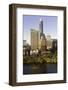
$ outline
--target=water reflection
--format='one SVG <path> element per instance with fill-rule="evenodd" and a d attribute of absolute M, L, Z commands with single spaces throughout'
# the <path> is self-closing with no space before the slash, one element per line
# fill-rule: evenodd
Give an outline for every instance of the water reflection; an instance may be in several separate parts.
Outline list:
<path fill-rule="evenodd" d="M 23 74 L 27 75 L 28 74 L 37 74 L 50 73 L 57 73 L 57 64 L 31 64 L 33 65 L 29 64 L 23 64 Z"/>

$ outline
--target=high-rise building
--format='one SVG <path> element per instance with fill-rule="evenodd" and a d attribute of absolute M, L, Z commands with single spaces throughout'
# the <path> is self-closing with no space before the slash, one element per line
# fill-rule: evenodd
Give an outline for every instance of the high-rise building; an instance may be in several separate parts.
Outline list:
<path fill-rule="evenodd" d="M 52 47 L 53 40 L 52 40 L 50 35 L 48 35 L 47 38 L 47 49 L 51 49 Z"/>
<path fill-rule="evenodd" d="M 57 39 L 53 39 L 52 47 L 53 51 L 56 51 L 57 49 Z"/>
<path fill-rule="evenodd" d="M 41 50 L 46 50 L 46 38 L 44 33 L 43 32 L 43 20 L 41 18 L 40 21 L 39 26 L 40 34 L 41 46 Z"/>
<path fill-rule="evenodd" d="M 47 43 L 44 33 L 41 37 L 41 50 L 46 51 L 47 45 Z"/>
<path fill-rule="evenodd" d="M 40 49 L 40 34 L 39 30 L 31 29 L 31 49 L 33 50 Z"/>
<path fill-rule="evenodd" d="M 44 20 L 40 19 L 39 28 L 41 36 L 42 34 L 43 36 L 43 21 Z"/>

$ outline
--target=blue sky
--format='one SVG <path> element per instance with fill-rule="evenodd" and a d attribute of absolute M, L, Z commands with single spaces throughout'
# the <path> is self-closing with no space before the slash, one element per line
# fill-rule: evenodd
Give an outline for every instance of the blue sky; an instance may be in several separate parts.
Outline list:
<path fill-rule="evenodd" d="M 57 16 L 43 16 L 29 15 L 24 15 L 23 18 L 23 23 L 24 21 L 23 28 L 24 32 L 23 35 L 23 39 L 26 40 L 27 40 L 27 41 L 30 45 L 30 33 L 31 29 L 35 29 L 39 30 L 39 27 L 40 19 L 43 19 L 43 31 L 45 35 L 45 36 L 50 35 L 51 35 L 52 38 L 56 38 L 57 40 Z"/>

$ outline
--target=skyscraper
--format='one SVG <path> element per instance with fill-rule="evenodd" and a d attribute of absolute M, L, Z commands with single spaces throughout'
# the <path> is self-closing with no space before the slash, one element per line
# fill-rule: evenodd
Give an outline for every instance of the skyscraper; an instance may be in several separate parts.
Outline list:
<path fill-rule="evenodd" d="M 47 49 L 51 49 L 52 47 L 53 40 L 52 40 L 50 35 L 47 35 Z"/>
<path fill-rule="evenodd" d="M 47 45 L 46 38 L 43 36 L 41 36 L 41 50 L 45 51 L 47 47 Z M 43 33 L 43 35 L 44 35 L 44 34 Z"/>
<path fill-rule="evenodd" d="M 43 36 L 43 21 L 44 20 L 40 19 L 39 28 L 41 36 L 42 34 Z"/>
<path fill-rule="evenodd" d="M 39 50 L 43 51 L 44 50 L 45 51 L 47 47 L 47 43 L 45 35 L 43 32 L 43 21 L 44 20 L 40 19 L 39 28 L 39 30 L 31 29 L 31 49 L 34 50 L 38 49 Z"/>
<path fill-rule="evenodd" d="M 41 48 L 40 47 L 40 34 L 39 30 L 31 29 L 31 49 L 34 50 Z"/>
<path fill-rule="evenodd" d="M 44 33 L 43 32 L 43 20 L 41 18 L 40 20 L 39 26 L 40 34 L 41 46 L 41 50 L 45 50 L 46 48 L 46 38 Z"/>

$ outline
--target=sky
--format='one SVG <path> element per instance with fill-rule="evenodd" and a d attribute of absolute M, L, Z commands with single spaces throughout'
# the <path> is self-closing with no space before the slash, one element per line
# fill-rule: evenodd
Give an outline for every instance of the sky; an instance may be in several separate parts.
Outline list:
<path fill-rule="evenodd" d="M 29 15 L 24 15 L 23 18 L 23 23 L 24 21 L 23 28 L 23 39 L 27 41 L 27 43 L 31 44 L 30 43 L 30 33 L 31 29 L 34 29 L 39 30 L 39 27 L 40 19 L 44 20 L 43 21 L 43 33 L 46 35 L 44 36 L 51 35 L 51 38 L 57 39 L 57 16 L 43 16 Z"/>

